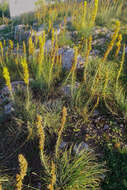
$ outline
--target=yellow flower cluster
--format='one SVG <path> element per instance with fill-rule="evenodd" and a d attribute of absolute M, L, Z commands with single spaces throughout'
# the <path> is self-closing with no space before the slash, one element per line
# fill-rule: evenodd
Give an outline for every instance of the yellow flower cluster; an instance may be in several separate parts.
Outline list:
<path fill-rule="evenodd" d="M 23 68 L 24 77 L 24 81 L 26 85 L 29 85 L 29 72 L 27 63 L 26 58 L 22 58 L 21 64 Z"/>
<path fill-rule="evenodd" d="M 2 190 L 2 184 L 0 184 L 0 190 Z"/>
<path fill-rule="evenodd" d="M 117 43 L 116 44 L 117 48 L 115 53 L 115 57 L 117 57 L 121 47 L 122 35 L 123 34 L 119 34 Z"/>
<path fill-rule="evenodd" d="M 13 41 L 11 40 L 9 40 L 10 49 L 12 50 L 14 46 Z"/>
<path fill-rule="evenodd" d="M 96 17 L 98 9 L 98 0 L 94 0 L 94 7 L 91 19 L 91 24 L 92 26 L 95 22 Z"/>
<path fill-rule="evenodd" d="M 5 78 L 6 84 L 10 92 L 12 92 L 12 88 L 10 80 L 10 77 L 7 67 L 4 67 L 3 70 L 3 77 Z"/>
<path fill-rule="evenodd" d="M 61 123 L 61 127 L 58 133 L 58 138 L 56 144 L 56 157 L 58 157 L 58 151 L 61 139 L 61 136 L 64 128 L 65 122 L 66 124 L 67 111 L 66 107 L 63 107 L 62 113 L 63 111 Z"/>
<path fill-rule="evenodd" d="M 87 11 L 87 1 L 84 1 L 83 11 L 82 22 L 82 26 L 86 25 L 85 24 L 86 15 Z"/>
<path fill-rule="evenodd" d="M 29 55 L 33 55 L 34 51 L 34 44 L 32 40 L 32 37 L 30 37 L 29 40 L 28 44 L 29 42 Z"/>
<path fill-rule="evenodd" d="M 110 52 L 111 51 L 116 40 L 120 29 L 120 22 L 118 21 L 116 21 L 116 28 L 114 34 L 113 33 L 112 39 L 107 49 L 107 51 L 106 51 L 102 60 L 103 60 L 103 62 L 106 60 Z"/>
<path fill-rule="evenodd" d="M 22 188 L 22 184 L 23 180 L 26 175 L 27 169 L 28 164 L 25 158 L 21 153 L 20 155 L 19 153 L 18 158 L 20 169 L 20 173 L 16 175 L 16 183 L 17 181 L 16 186 L 16 190 L 21 190 Z"/>
<path fill-rule="evenodd" d="M 25 56 L 26 54 L 26 45 L 24 41 L 23 42 L 23 52 Z"/>
<path fill-rule="evenodd" d="M 44 131 L 42 125 L 42 117 L 39 115 L 37 115 L 37 130 L 39 138 L 39 146 L 40 152 L 43 152 L 44 150 L 45 136 Z"/>
<path fill-rule="evenodd" d="M 3 56 L 3 45 L 1 41 L 0 42 L 0 47 L 2 58 Z"/>
<path fill-rule="evenodd" d="M 48 187 L 49 190 L 54 190 L 54 184 L 56 183 L 56 179 L 55 168 L 55 164 L 52 160 L 52 167 L 51 174 L 52 178 L 51 179 L 51 183 Z"/>

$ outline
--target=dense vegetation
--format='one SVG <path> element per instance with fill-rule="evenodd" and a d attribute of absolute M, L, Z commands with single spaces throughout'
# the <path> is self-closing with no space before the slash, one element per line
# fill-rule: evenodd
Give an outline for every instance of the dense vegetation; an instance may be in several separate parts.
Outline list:
<path fill-rule="evenodd" d="M 127 184 L 127 86 L 127 71 L 126 67 L 127 61 L 127 3 L 123 0 L 97 0 L 80 2 L 74 1 L 56 2 L 47 4 L 40 0 L 37 4 L 36 14 L 24 15 L 19 19 L 11 20 L 8 15 L 1 14 L 1 18 L 4 28 L 0 29 L 1 38 L 0 45 L 0 155 L 0 189 L 7 190 L 35 189 L 54 190 L 116 190 L 127 190 Z M 23 28 L 17 32 L 17 26 Z M 1 12 L 6 12 L 3 7 Z"/>

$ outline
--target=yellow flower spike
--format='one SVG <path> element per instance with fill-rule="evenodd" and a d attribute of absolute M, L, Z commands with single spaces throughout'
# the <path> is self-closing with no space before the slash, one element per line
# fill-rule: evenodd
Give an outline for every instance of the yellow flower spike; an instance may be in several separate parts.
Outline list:
<path fill-rule="evenodd" d="M 94 7 L 91 19 L 91 25 L 94 25 L 97 13 L 98 9 L 98 0 L 94 0 Z"/>
<path fill-rule="evenodd" d="M 16 50 L 18 53 L 19 49 L 19 43 L 17 43 L 17 47 Z"/>
<path fill-rule="evenodd" d="M 55 169 L 56 171 L 55 166 L 55 164 L 52 160 L 52 164 L 51 175 L 51 183 L 48 187 L 49 190 L 54 190 L 54 186 L 56 182 L 56 178 Z"/>
<path fill-rule="evenodd" d="M 17 181 L 16 186 L 16 190 L 22 190 L 23 180 L 26 175 L 28 166 L 27 160 L 25 158 L 22 154 L 19 154 L 18 157 L 19 165 L 20 169 L 20 173 L 18 174 L 16 174 L 16 183 Z"/>
<path fill-rule="evenodd" d="M 110 52 L 111 51 L 116 40 L 119 32 L 120 30 L 120 22 L 118 21 L 116 21 L 116 28 L 114 34 L 113 34 L 111 42 L 110 42 L 106 51 L 102 60 L 104 62 L 107 58 Z"/>
<path fill-rule="evenodd" d="M 49 170 L 46 158 L 44 152 L 45 137 L 45 134 L 44 129 L 42 123 L 42 119 L 41 115 L 37 115 L 37 124 L 36 122 L 37 126 L 37 132 L 39 139 L 39 143 L 40 157 L 41 161 L 48 173 L 49 173 Z"/>
<path fill-rule="evenodd" d="M 2 184 L 0 184 L 0 190 L 2 190 Z"/>
<path fill-rule="evenodd" d="M 6 66 L 5 68 L 4 66 L 3 71 L 3 77 L 5 78 L 6 84 L 10 92 L 12 93 L 12 88 L 10 80 L 10 75 Z"/>
<path fill-rule="evenodd" d="M 118 74 L 116 80 L 116 89 L 117 87 L 118 81 L 122 70 L 125 58 L 125 45 L 124 43 L 123 49 L 122 58 L 119 71 L 118 70 Z"/>
<path fill-rule="evenodd" d="M 26 85 L 29 85 L 29 73 L 28 66 L 26 60 L 26 58 L 22 58 L 21 64 L 23 68 L 24 77 L 24 81 Z"/>
<path fill-rule="evenodd" d="M 34 44 L 32 40 L 32 35 L 29 39 L 29 43 L 28 41 L 29 45 L 29 55 L 33 55 L 34 51 L 35 47 L 34 49 Z"/>
<path fill-rule="evenodd" d="M 66 122 L 67 115 L 67 111 L 66 107 L 63 107 L 62 113 L 61 126 L 61 127 L 58 133 L 58 138 L 56 144 L 55 155 L 57 159 L 58 156 L 58 152 L 61 140 L 62 133 Z"/>
<path fill-rule="evenodd" d="M 3 45 L 1 41 L 0 42 L 0 47 L 2 58 L 3 56 Z"/>
<path fill-rule="evenodd" d="M 82 26 L 86 25 L 85 24 L 86 15 L 87 11 L 87 1 L 84 1 L 83 11 L 82 22 Z"/>
<path fill-rule="evenodd" d="M 13 50 L 14 45 L 12 40 L 9 40 L 10 49 Z"/>
<path fill-rule="evenodd" d="M 121 47 L 122 35 L 123 34 L 119 34 L 117 43 L 116 44 L 117 48 L 115 53 L 115 57 L 117 57 L 119 53 Z"/>

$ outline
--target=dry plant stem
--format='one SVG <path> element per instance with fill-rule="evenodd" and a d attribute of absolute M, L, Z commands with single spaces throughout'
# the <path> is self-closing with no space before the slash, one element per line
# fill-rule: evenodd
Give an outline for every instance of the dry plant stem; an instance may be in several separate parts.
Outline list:
<path fill-rule="evenodd" d="M 62 134 L 65 124 L 67 115 L 67 111 L 66 107 L 63 107 L 63 111 L 61 112 L 63 112 L 62 116 L 61 125 L 60 131 L 58 133 L 58 138 L 56 143 L 55 154 L 56 158 L 58 158 L 58 154 L 59 148 L 61 141 Z"/>
<path fill-rule="evenodd" d="M 122 58 L 119 71 L 118 70 L 118 74 L 116 80 L 116 90 L 118 86 L 118 81 L 122 70 L 125 58 L 125 45 L 124 43 L 123 49 Z"/>

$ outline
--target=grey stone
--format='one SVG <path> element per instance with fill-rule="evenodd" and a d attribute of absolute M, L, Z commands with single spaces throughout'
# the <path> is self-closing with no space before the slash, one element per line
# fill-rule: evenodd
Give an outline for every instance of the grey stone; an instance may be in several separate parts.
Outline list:
<path fill-rule="evenodd" d="M 5 29 L 7 27 L 5 26 L 7 25 L 3 24 L 1 25 L 0 26 L 0 31 Z"/>
<path fill-rule="evenodd" d="M 74 60 L 74 49 L 72 48 L 63 49 L 65 48 L 61 49 L 58 51 L 59 56 L 60 55 L 62 55 L 62 67 L 67 70 L 70 70 L 72 66 L 72 64 Z M 83 68 L 84 59 L 80 56 L 82 55 L 78 55 L 77 60 L 77 66 L 76 66 L 79 70 L 79 68 Z"/>
<path fill-rule="evenodd" d="M 71 96 L 71 84 L 67 84 L 66 86 L 62 87 L 62 90 L 65 96 Z M 77 82 L 75 82 L 74 89 L 74 93 L 79 86 L 79 83 Z"/>
<path fill-rule="evenodd" d="M 59 147 L 61 149 L 65 148 L 66 147 L 68 143 L 63 141 L 62 141 Z"/>
<path fill-rule="evenodd" d="M 125 53 L 127 54 L 127 46 L 125 49 Z"/>
<path fill-rule="evenodd" d="M 104 130 L 105 130 L 109 129 L 109 125 L 105 124 L 104 126 Z"/>
<path fill-rule="evenodd" d="M 50 39 L 46 41 L 45 45 L 44 49 L 45 47 L 45 51 L 49 52 L 51 49 L 51 47 L 52 43 Z"/>
<path fill-rule="evenodd" d="M 82 154 L 82 152 L 90 150 L 88 144 L 87 144 L 83 142 L 79 143 L 81 144 L 75 144 L 73 149 L 76 154 L 80 155 L 81 152 Z"/>
<path fill-rule="evenodd" d="M 98 116 L 99 115 L 99 111 L 95 109 L 93 113 L 93 116 Z"/>
<path fill-rule="evenodd" d="M 8 103 L 8 104 L 4 106 L 4 113 L 6 114 L 10 114 L 15 111 L 14 110 L 12 103 Z"/>

